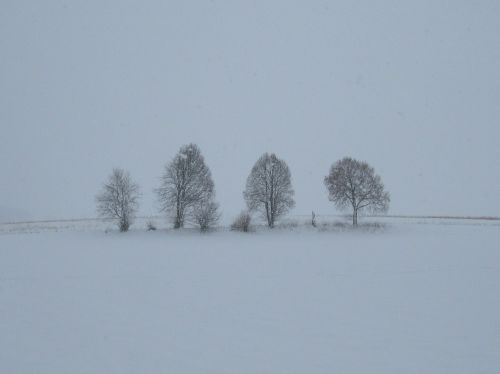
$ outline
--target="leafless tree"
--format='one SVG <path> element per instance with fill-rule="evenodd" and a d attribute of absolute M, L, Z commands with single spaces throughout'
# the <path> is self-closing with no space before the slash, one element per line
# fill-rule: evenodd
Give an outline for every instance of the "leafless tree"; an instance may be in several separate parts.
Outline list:
<path fill-rule="evenodd" d="M 295 204 L 293 198 L 294 192 L 291 182 L 291 173 L 285 161 L 278 159 L 275 154 L 264 153 L 258 160 L 252 169 L 246 183 L 246 189 L 244 192 L 244 197 L 250 211 L 259 211 L 267 221 L 269 227 L 273 228 L 276 220 L 281 216 L 287 213 Z"/>
<path fill-rule="evenodd" d="M 231 230 L 237 231 L 248 232 L 250 228 L 251 220 L 251 215 L 247 212 L 245 211 L 240 213 L 234 221 L 231 226 Z"/>
<path fill-rule="evenodd" d="M 96 196 L 97 210 L 100 216 L 117 220 L 120 231 L 123 232 L 128 231 L 138 207 L 139 191 L 139 186 L 131 180 L 129 173 L 120 168 L 114 168 L 107 182 L 103 186 L 102 192 Z"/>
<path fill-rule="evenodd" d="M 183 227 L 186 220 L 186 216 L 192 214 L 196 206 L 209 201 L 213 198 L 214 192 L 214 185 L 210 171 L 206 164 L 198 146 L 194 144 L 190 144 L 182 147 L 175 157 L 165 168 L 160 188 L 157 190 L 158 196 L 162 211 L 166 211 L 173 218 L 174 224 L 174 228 L 179 228 Z"/>
<path fill-rule="evenodd" d="M 334 202 L 338 209 L 344 209 L 350 206 L 353 211 L 353 225 L 357 225 L 358 212 L 363 209 L 372 212 L 384 212 L 388 210 L 390 199 L 389 193 L 384 190 L 384 185 L 381 180 L 380 176 L 375 174 L 374 169 L 365 162 L 361 162 L 351 158 L 347 157 L 338 161 L 331 166 L 329 175 L 324 178 L 324 182 L 329 192 L 329 200 Z"/>
<path fill-rule="evenodd" d="M 221 216 L 219 210 L 219 205 L 215 202 L 211 200 L 207 201 L 204 201 L 196 205 L 193 210 L 192 214 L 192 218 L 195 224 L 197 224 L 202 232 L 205 232 L 214 227 L 218 223 Z"/>
<path fill-rule="evenodd" d="M 146 222 L 146 227 L 147 231 L 155 231 L 157 229 L 156 226 L 155 222 L 151 219 Z"/>

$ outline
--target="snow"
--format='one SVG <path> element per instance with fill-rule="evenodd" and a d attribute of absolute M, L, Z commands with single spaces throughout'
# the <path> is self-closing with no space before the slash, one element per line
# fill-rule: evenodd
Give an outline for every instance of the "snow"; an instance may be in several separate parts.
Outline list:
<path fill-rule="evenodd" d="M 494 221 L 423 220 L 386 219 L 385 230 L 360 231 L 299 227 L 246 234 L 222 230 L 204 235 L 191 230 L 147 232 L 140 226 L 128 233 L 108 232 L 86 225 L 82 229 L 9 231 L 0 225 L 0 373 L 365 373 L 492 373 L 500 371 L 500 223 Z"/>

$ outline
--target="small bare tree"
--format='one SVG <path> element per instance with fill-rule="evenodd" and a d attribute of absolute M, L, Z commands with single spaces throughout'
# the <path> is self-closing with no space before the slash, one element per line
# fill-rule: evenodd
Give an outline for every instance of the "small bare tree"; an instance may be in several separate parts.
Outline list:
<path fill-rule="evenodd" d="M 158 196 L 162 211 L 166 211 L 173 218 L 174 224 L 174 228 L 179 228 L 183 227 L 186 220 L 186 216 L 193 213 L 196 206 L 209 201 L 213 198 L 214 192 L 214 185 L 210 171 L 205 162 L 200 150 L 196 144 L 190 144 L 182 147 L 175 157 L 165 168 L 160 188 L 157 190 Z"/>
<path fill-rule="evenodd" d="M 248 207 L 250 211 L 260 211 L 267 221 L 269 227 L 273 228 L 277 219 L 287 213 L 295 204 L 293 198 L 294 192 L 291 182 L 291 174 L 286 162 L 277 158 L 275 154 L 270 154 L 266 153 L 261 156 L 252 169 L 247 181 L 244 196 Z"/>
<path fill-rule="evenodd" d="M 195 206 L 192 213 L 192 218 L 195 224 L 197 224 L 202 232 L 205 232 L 214 227 L 218 223 L 221 216 L 219 209 L 219 205 L 215 202 L 211 200 L 199 203 Z"/>
<path fill-rule="evenodd" d="M 147 231 L 155 231 L 157 229 L 156 226 L 155 222 L 151 219 L 149 219 L 146 223 L 146 227 Z"/>
<path fill-rule="evenodd" d="M 237 231 L 248 232 L 250 229 L 251 220 L 251 216 L 248 212 L 244 211 L 239 214 L 236 218 L 231 225 L 231 230 Z"/>
<path fill-rule="evenodd" d="M 128 231 L 138 207 L 139 191 L 139 186 L 131 180 L 129 173 L 120 168 L 114 168 L 107 182 L 103 186 L 102 192 L 96 196 L 97 210 L 100 216 L 117 220 L 118 225 L 121 232 Z"/>
<path fill-rule="evenodd" d="M 365 162 L 361 162 L 351 158 L 347 157 L 338 161 L 331 166 L 329 175 L 324 178 L 324 182 L 329 192 L 329 200 L 335 203 L 336 207 L 340 209 L 344 209 L 350 206 L 353 211 L 353 226 L 357 225 L 358 212 L 363 209 L 373 212 L 384 212 L 388 210 L 390 199 L 389 193 L 384 190 L 384 185 L 381 180 L 380 176 L 375 174 L 374 169 Z"/>

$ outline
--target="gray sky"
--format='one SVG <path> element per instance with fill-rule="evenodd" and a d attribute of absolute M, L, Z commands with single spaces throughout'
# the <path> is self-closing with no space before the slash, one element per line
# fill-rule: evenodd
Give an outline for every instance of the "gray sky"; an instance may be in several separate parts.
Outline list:
<path fill-rule="evenodd" d="M 244 207 L 242 193 L 249 170 L 262 152 L 271 151 L 289 162 L 296 192 L 296 213 L 335 213 L 322 182 L 332 162 L 347 155 L 368 161 L 382 177 L 392 197 L 391 213 L 500 215 L 500 2 L 496 1 L 218 1 L 42 1 L 2 0 L 0 19 L 0 209 L 33 218 L 63 218 L 95 216 L 94 196 L 114 165 L 128 169 L 143 189 L 142 214 L 155 214 L 154 193 L 164 166 L 184 143 L 198 142 L 214 175 L 218 198 L 227 219 Z"/>

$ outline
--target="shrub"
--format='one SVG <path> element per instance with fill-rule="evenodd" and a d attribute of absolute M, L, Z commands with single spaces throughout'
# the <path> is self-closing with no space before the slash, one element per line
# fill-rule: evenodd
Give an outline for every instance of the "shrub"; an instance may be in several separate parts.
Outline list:
<path fill-rule="evenodd" d="M 212 201 L 209 201 L 200 203 L 196 206 L 192 214 L 194 223 L 198 225 L 200 229 L 200 231 L 204 232 L 208 231 L 212 228 L 218 223 L 221 216 L 219 212 L 219 206 L 216 202 Z"/>
<path fill-rule="evenodd" d="M 231 230 L 235 231 L 248 232 L 250 228 L 251 220 L 251 215 L 247 212 L 241 212 L 234 221 L 231 226 Z"/>
<path fill-rule="evenodd" d="M 157 229 L 155 224 L 153 220 L 148 220 L 150 221 L 147 221 L 146 225 L 147 231 L 155 231 Z"/>

